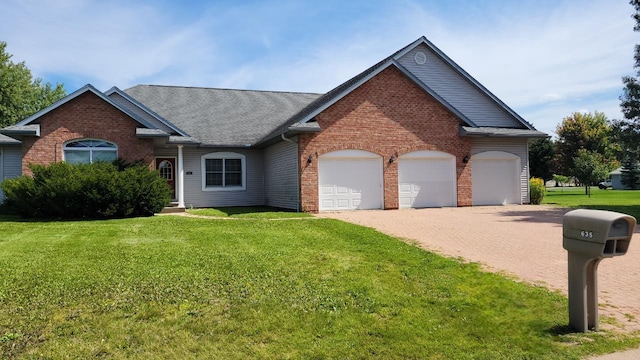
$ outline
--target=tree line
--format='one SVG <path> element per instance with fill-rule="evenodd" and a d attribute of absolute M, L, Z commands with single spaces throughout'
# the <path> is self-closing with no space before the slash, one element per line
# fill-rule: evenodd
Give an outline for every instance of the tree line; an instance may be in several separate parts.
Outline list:
<path fill-rule="evenodd" d="M 558 182 L 567 182 L 569 177 L 573 177 L 576 181 L 585 186 L 585 191 L 589 194 L 589 187 L 606 178 L 612 170 L 621 167 L 621 182 L 630 189 L 640 189 L 640 44 L 636 44 L 634 54 L 636 75 L 623 77 L 623 92 L 620 97 L 623 119 L 609 120 L 602 112 L 584 113 L 577 112 L 565 117 L 556 129 L 557 139 L 536 139 L 529 144 L 530 175 L 547 181 L 555 178 Z M 636 22 L 633 31 L 640 31 L 640 0 L 631 0 L 630 4 L 634 7 L 635 12 L 632 16 Z"/>

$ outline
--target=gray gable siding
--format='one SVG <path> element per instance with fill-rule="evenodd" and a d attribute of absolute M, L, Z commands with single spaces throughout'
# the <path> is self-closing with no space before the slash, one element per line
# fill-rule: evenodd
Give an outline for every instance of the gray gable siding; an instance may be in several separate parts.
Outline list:
<path fill-rule="evenodd" d="M 184 161 L 185 197 L 184 201 L 186 207 L 215 207 L 238 206 L 257 206 L 264 205 L 264 173 L 263 156 L 261 150 L 226 148 L 185 148 L 183 152 Z M 246 189 L 237 191 L 202 191 L 202 181 L 201 156 L 215 152 L 232 152 L 242 154 L 246 156 Z M 187 175 L 188 171 L 192 174 Z"/>
<path fill-rule="evenodd" d="M 5 181 L 3 180 L 14 178 L 20 176 L 22 172 L 21 151 L 21 146 L 0 146 L 0 182 Z M 0 189 L 0 203 L 4 202 L 4 194 Z"/>
<path fill-rule="evenodd" d="M 265 185 L 265 204 L 269 206 L 295 210 L 299 210 L 298 155 L 298 144 L 294 142 L 281 141 L 264 149 Z M 293 141 L 298 139 L 294 136 Z"/>
<path fill-rule="evenodd" d="M 476 87 L 464 78 L 426 46 L 419 45 L 400 58 L 398 62 L 418 79 L 435 92 L 448 103 L 459 111 L 477 126 L 517 128 L 525 127 Z M 417 52 L 423 52 L 426 56 L 426 62 L 421 65 L 416 63 L 414 57 Z"/>
<path fill-rule="evenodd" d="M 522 203 L 530 203 L 529 190 L 529 179 L 528 156 L 528 139 L 480 138 L 473 138 L 471 147 L 472 155 L 487 151 L 502 151 L 514 154 L 520 158 L 521 169 L 520 174 L 520 185 L 521 199 Z"/>
<path fill-rule="evenodd" d="M 117 93 L 113 93 L 108 96 L 112 101 L 143 119 L 156 128 L 164 131 L 168 133 L 175 133 L 175 131 L 161 122 L 126 99 Z"/>

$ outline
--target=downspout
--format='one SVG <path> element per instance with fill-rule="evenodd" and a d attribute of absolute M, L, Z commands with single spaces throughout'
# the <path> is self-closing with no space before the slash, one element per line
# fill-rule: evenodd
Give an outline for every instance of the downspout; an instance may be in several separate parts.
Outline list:
<path fill-rule="evenodd" d="M 178 145 L 178 208 L 185 208 L 184 197 L 184 176 L 183 153 L 183 145 Z"/>
<path fill-rule="evenodd" d="M 285 137 L 284 133 L 282 133 L 281 136 L 282 140 L 286 141 L 290 143 L 294 143 L 296 142 L 290 139 Z"/>

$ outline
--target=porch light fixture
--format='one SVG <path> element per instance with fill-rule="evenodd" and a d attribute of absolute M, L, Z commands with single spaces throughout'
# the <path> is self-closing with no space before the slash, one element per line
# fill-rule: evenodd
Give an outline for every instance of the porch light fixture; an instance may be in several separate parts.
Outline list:
<path fill-rule="evenodd" d="M 469 159 L 469 155 L 465 155 L 462 161 L 464 162 L 462 163 L 466 163 L 464 164 L 468 163 L 470 158 Z"/>
<path fill-rule="evenodd" d="M 394 162 L 396 158 L 396 154 L 392 154 L 390 158 L 389 157 L 389 162 L 390 164 Z"/>
<path fill-rule="evenodd" d="M 311 164 L 313 161 L 313 154 L 310 154 L 308 158 L 307 159 L 307 164 Z"/>

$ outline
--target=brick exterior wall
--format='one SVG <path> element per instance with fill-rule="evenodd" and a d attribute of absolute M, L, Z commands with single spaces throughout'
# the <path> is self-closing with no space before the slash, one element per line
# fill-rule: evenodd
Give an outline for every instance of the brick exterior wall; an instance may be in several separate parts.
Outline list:
<path fill-rule="evenodd" d="M 33 123 L 40 123 L 40 137 L 24 137 L 22 145 L 22 174 L 31 174 L 28 164 L 37 164 L 46 165 L 53 162 L 59 162 L 63 160 L 63 146 L 66 141 L 77 139 L 89 138 L 105 140 L 115 143 L 118 147 L 118 157 L 131 161 L 141 160 L 153 167 L 154 148 L 152 139 L 136 139 L 136 128 L 140 126 L 139 123 L 91 92 L 85 92 L 74 99 L 42 116 Z"/>
<path fill-rule="evenodd" d="M 464 164 L 463 159 L 466 155 L 470 156 L 471 140 L 458 136 L 459 120 L 441 104 L 414 83 L 394 67 L 389 67 L 315 117 L 323 131 L 316 133 L 299 135 L 300 192 L 302 211 L 317 212 L 319 208 L 318 179 L 318 156 L 332 151 L 352 149 L 373 152 L 383 157 L 384 209 L 398 209 L 398 162 L 388 163 L 391 154 L 398 156 L 418 150 L 437 150 L 456 156 L 457 188 L 457 206 L 472 206 L 471 162 Z M 307 165 L 308 155 L 313 155 L 314 161 Z"/>

